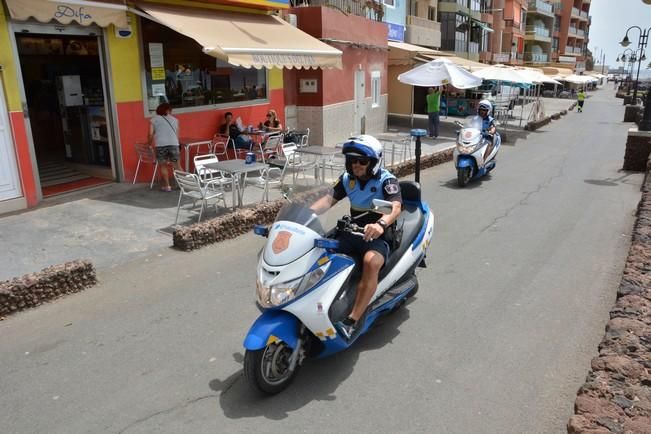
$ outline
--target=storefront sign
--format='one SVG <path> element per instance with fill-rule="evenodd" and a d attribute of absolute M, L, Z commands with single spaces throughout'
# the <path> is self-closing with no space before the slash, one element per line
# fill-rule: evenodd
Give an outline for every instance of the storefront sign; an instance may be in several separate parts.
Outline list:
<path fill-rule="evenodd" d="M 152 73 L 152 80 L 155 81 L 164 81 L 165 79 L 165 71 L 163 67 L 154 67 L 151 69 Z"/>
<path fill-rule="evenodd" d="M 58 2 L 38 0 L 7 0 L 7 4 L 11 17 L 18 20 L 28 20 L 31 16 L 42 22 L 47 22 L 55 20 L 63 24 L 68 24 L 75 22 L 86 26 L 95 23 L 103 27 L 113 24 L 119 27 L 124 27 L 128 25 L 126 14 L 126 6 L 122 3 L 107 3 L 107 7 L 95 6 L 83 6 L 73 2 L 67 3 L 63 1 Z"/>
<path fill-rule="evenodd" d="M 393 41 L 404 42 L 404 36 L 405 28 L 404 26 L 391 23 L 386 23 L 388 27 L 388 32 L 387 39 Z"/>

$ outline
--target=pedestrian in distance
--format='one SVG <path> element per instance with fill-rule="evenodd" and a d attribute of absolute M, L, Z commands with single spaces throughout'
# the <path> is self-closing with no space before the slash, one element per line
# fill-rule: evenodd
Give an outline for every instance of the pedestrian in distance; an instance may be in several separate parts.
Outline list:
<path fill-rule="evenodd" d="M 580 89 L 577 95 L 578 112 L 582 112 L 583 110 L 584 103 L 585 99 L 585 94 L 583 89 Z"/>
<path fill-rule="evenodd" d="M 148 139 L 148 145 L 155 148 L 155 155 L 160 167 L 162 182 L 161 191 L 168 192 L 172 191 L 169 180 L 169 176 L 168 165 L 172 165 L 176 170 L 181 170 L 180 161 L 180 146 L 178 137 L 179 123 L 177 119 L 171 115 L 172 109 L 171 105 L 166 102 L 159 105 L 156 110 L 156 115 L 151 118 Z"/>
<path fill-rule="evenodd" d="M 430 138 L 437 138 L 439 134 L 440 117 L 439 114 L 440 110 L 441 92 L 439 87 L 434 88 L 429 88 L 428 93 L 426 97 L 427 111 L 428 115 L 428 134 Z"/>

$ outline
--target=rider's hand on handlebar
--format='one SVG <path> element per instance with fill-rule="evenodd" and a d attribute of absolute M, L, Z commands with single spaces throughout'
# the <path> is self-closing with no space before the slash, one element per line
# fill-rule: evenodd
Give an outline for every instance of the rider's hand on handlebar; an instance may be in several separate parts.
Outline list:
<path fill-rule="evenodd" d="M 376 223 L 368 224 L 364 227 L 364 241 L 371 241 L 376 239 L 380 237 L 384 233 L 384 229 L 381 225 Z"/>

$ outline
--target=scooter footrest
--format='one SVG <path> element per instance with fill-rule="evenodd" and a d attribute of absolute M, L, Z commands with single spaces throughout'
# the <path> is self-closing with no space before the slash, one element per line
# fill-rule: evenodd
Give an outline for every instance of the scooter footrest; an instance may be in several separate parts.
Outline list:
<path fill-rule="evenodd" d="M 393 300 L 397 297 L 413 288 L 417 285 L 417 278 L 413 276 L 401 283 L 400 283 L 386 291 L 382 296 L 375 301 L 371 307 L 371 311 L 372 311 Z"/>

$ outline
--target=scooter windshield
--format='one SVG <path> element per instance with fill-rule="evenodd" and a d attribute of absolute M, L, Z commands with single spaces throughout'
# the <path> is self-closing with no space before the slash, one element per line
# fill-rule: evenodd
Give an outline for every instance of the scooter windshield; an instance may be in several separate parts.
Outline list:
<path fill-rule="evenodd" d="M 289 200 L 279 211 L 275 220 L 291 222 L 304 226 L 312 230 L 321 236 L 325 236 L 328 229 L 334 227 L 338 218 L 339 218 L 345 213 L 345 209 L 338 206 L 331 208 L 322 205 L 328 203 L 328 197 L 332 197 L 333 191 L 331 187 L 325 187 L 316 191 L 293 194 L 288 200 Z M 316 213 L 317 208 L 321 208 Z"/>
<path fill-rule="evenodd" d="M 470 118 L 466 119 L 464 124 L 464 128 L 471 128 L 476 129 L 481 131 L 483 126 L 483 121 L 481 117 L 482 116 L 477 115 Z"/>

